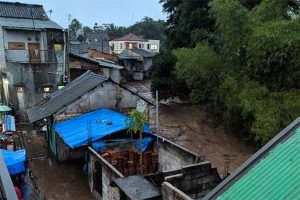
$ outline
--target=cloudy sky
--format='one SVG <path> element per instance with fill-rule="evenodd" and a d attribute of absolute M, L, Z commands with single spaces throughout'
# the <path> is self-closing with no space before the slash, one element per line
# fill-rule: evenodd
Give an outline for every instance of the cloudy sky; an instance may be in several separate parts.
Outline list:
<path fill-rule="evenodd" d="M 156 20 L 159 19 L 166 19 L 167 15 L 162 12 L 162 7 L 158 0 L 2 0 L 4 1 L 15 2 L 17 1 L 23 3 L 39 4 L 43 5 L 46 11 L 53 10 L 51 17 L 52 20 L 56 22 L 63 27 L 67 27 L 68 23 L 68 15 L 71 15 L 71 18 L 76 18 L 85 25 L 93 26 L 96 21 L 98 24 L 107 23 L 113 23 L 119 26 L 128 26 L 133 24 L 137 21 L 141 20 L 145 16 L 151 17 Z"/>

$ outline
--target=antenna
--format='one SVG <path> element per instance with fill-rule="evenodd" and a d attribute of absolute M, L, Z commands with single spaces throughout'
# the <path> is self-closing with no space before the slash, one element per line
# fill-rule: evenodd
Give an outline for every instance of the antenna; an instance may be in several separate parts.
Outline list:
<path fill-rule="evenodd" d="M 71 22 L 72 16 L 71 14 L 70 14 L 68 14 L 68 30 Z"/>
<path fill-rule="evenodd" d="M 52 16 L 53 10 L 51 9 L 49 10 L 48 11 L 50 18 L 51 20 L 51 14 Z"/>

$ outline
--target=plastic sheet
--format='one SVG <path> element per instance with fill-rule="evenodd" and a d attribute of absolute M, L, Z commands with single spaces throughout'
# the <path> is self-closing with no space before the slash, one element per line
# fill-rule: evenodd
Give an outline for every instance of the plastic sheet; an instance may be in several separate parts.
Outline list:
<path fill-rule="evenodd" d="M 26 152 L 23 148 L 23 150 L 15 151 L 10 151 L 2 149 L 1 150 L 2 153 L 6 164 L 10 175 L 16 174 L 21 172 L 25 171 L 25 166 L 24 162 L 26 159 Z"/>
<path fill-rule="evenodd" d="M 103 109 L 84 114 L 72 119 L 54 124 L 53 127 L 67 145 L 73 148 L 85 145 L 90 141 L 92 142 L 110 134 L 126 129 L 126 125 L 125 121 L 127 116 L 121 113 L 117 112 L 107 109 Z M 150 133 L 150 129 L 147 124 L 144 128 L 144 132 Z"/>

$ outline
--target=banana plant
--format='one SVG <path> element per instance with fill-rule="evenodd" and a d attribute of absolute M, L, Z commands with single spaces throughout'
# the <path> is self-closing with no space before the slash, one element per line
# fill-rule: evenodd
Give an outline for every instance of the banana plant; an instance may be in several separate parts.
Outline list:
<path fill-rule="evenodd" d="M 143 163 L 142 144 L 142 135 L 144 131 L 144 126 L 145 126 L 147 122 L 146 117 L 146 113 L 144 112 L 139 112 L 139 111 L 135 109 L 131 111 L 131 113 L 127 117 L 125 121 L 127 130 L 127 133 L 135 134 L 139 134 L 140 145 L 139 147 L 140 165 L 140 173 L 143 174 Z"/>

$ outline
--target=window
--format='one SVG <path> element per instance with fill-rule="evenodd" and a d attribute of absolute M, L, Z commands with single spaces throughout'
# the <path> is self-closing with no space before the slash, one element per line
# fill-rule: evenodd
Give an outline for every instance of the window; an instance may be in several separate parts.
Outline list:
<path fill-rule="evenodd" d="M 22 86 L 16 86 L 16 89 L 17 93 L 23 93 L 24 91 L 24 87 Z"/>
<path fill-rule="evenodd" d="M 120 43 L 120 49 L 123 49 L 123 45 L 124 44 Z"/>
<path fill-rule="evenodd" d="M 150 45 L 151 50 L 157 50 L 158 48 L 158 46 L 156 45 Z"/>
<path fill-rule="evenodd" d="M 58 90 L 62 89 L 64 86 L 65 85 L 59 85 L 57 86 Z"/>
<path fill-rule="evenodd" d="M 50 93 L 51 91 L 51 87 L 49 86 L 46 86 L 42 87 L 42 92 L 45 93 Z"/>
<path fill-rule="evenodd" d="M 54 50 L 57 51 L 62 51 L 62 44 L 54 44 Z"/>
<path fill-rule="evenodd" d="M 147 44 L 147 48 L 149 51 L 150 47 L 150 44 Z"/>
<path fill-rule="evenodd" d="M 19 50 L 24 49 L 25 49 L 25 43 L 23 42 L 8 42 L 8 49 L 17 49 L 15 50 L 21 49 Z"/>

